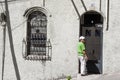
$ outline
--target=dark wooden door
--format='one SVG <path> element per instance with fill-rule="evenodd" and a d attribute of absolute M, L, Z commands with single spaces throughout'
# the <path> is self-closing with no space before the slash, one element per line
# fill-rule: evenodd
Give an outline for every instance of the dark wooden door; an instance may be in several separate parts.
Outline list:
<path fill-rule="evenodd" d="M 85 36 L 86 40 L 86 44 L 85 42 L 86 46 L 86 51 L 88 55 L 88 59 L 89 58 L 87 62 L 87 65 L 88 73 L 102 73 L 102 36 L 103 38 L 102 31 L 102 26 L 100 23 L 99 25 L 91 26 L 86 26 L 88 27 L 83 26 L 82 31 L 82 35 Z"/>

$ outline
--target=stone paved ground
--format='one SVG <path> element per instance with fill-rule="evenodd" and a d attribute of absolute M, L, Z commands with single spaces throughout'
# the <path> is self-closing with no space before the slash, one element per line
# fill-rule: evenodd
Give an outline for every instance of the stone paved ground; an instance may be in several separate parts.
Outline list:
<path fill-rule="evenodd" d="M 120 80 L 120 73 L 112 73 L 114 74 L 110 74 L 102 75 L 94 80 Z"/>
<path fill-rule="evenodd" d="M 93 74 L 85 76 L 81 76 L 80 74 L 75 75 L 77 76 L 72 77 L 72 79 L 70 80 L 92 80 L 101 76 L 102 75 L 97 74 Z M 59 79 L 62 80 L 68 80 L 66 79 Z"/>
<path fill-rule="evenodd" d="M 97 74 L 93 74 L 85 76 L 80 76 L 82 75 L 78 74 L 77 77 L 72 79 L 73 80 L 93 80 L 101 76 L 102 75 Z"/>
<path fill-rule="evenodd" d="M 84 76 L 80 76 L 80 74 L 79 74 L 71 79 L 72 80 L 120 80 L 120 73 L 115 73 L 111 74 L 95 74 Z M 66 79 L 65 79 L 64 80 L 68 80 Z M 64 79 L 60 79 L 62 80 Z"/>

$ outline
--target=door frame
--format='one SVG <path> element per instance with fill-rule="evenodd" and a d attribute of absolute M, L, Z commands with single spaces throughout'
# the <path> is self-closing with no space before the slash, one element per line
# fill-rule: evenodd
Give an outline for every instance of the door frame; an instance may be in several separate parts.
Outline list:
<path fill-rule="evenodd" d="M 101 51 L 100 49 L 101 52 L 100 57 L 100 62 L 99 60 L 100 64 L 99 69 L 100 70 L 100 74 L 104 73 L 103 72 L 103 29 L 104 25 L 103 27 L 104 23 L 104 18 L 102 14 L 96 11 L 92 10 L 88 11 L 84 13 L 80 16 L 80 21 L 79 33 L 79 37 L 83 35 L 82 32 L 83 25 L 82 27 L 81 23 L 82 19 L 81 18 L 82 18 L 84 14 L 91 12 L 95 12 L 99 14 L 100 16 L 101 14 L 102 20 L 102 24 L 101 35 L 101 39 L 100 37 L 101 41 L 100 39 L 101 43 L 100 47 Z"/>

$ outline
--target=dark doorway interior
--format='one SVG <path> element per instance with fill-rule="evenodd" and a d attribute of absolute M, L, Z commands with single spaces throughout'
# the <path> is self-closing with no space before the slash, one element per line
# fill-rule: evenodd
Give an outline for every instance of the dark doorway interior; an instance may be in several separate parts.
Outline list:
<path fill-rule="evenodd" d="M 98 24 L 102 23 L 101 19 L 101 15 L 94 13 L 86 13 L 84 16 L 84 24 L 83 25 L 88 27 L 93 26 L 95 26 L 93 25 L 100 23 Z"/>
<path fill-rule="evenodd" d="M 86 38 L 86 51 L 88 55 L 89 60 L 87 62 L 87 69 L 89 74 L 98 74 L 102 73 L 102 41 L 103 37 L 102 39 L 103 35 L 102 33 L 103 29 L 103 17 L 98 12 L 94 11 L 89 11 L 85 13 L 81 16 L 81 18 L 80 22 L 81 20 L 80 31 L 80 36 L 85 36 Z"/>

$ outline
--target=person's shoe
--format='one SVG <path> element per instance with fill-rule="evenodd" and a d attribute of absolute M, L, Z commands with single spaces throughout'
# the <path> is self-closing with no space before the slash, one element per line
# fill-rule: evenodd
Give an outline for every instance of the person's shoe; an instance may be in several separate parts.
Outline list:
<path fill-rule="evenodd" d="M 86 76 L 86 74 L 81 74 L 81 76 Z"/>
<path fill-rule="evenodd" d="M 89 74 L 81 74 L 81 76 L 87 76 Z"/>

